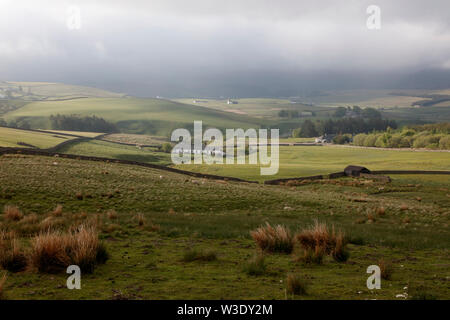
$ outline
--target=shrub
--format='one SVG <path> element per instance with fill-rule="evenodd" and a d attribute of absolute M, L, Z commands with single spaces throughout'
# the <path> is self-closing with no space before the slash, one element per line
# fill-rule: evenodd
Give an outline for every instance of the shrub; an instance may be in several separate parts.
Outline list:
<path fill-rule="evenodd" d="M 446 150 L 450 150 L 450 136 L 448 135 L 441 137 L 439 141 L 439 148 L 442 149 Z"/>
<path fill-rule="evenodd" d="M 251 276 L 258 276 L 263 274 L 266 272 L 266 268 L 265 257 L 262 255 L 256 255 L 248 261 L 246 263 L 244 266 L 244 272 Z"/>
<path fill-rule="evenodd" d="M 23 218 L 23 214 L 22 213 L 17 206 L 7 205 L 4 208 L 4 214 L 6 219 L 14 221 L 18 221 L 22 219 Z"/>
<path fill-rule="evenodd" d="M 306 295 L 307 293 L 307 282 L 300 275 L 296 274 L 289 274 L 287 277 L 287 292 L 288 294 L 297 295 Z"/>
<path fill-rule="evenodd" d="M 414 148 L 436 148 L 438 147 L 440 142 L 441 136 L 434 136 L 422 134 L 423 135 L 418 135 L 416 139 L 414 140 L 413 145 Z"/>
<path fill-rule="evenodd" d="M 389 134 L 381 134 L 379 135 L 378 135 L 374 146 L 377 147 L 387 147 L 388 145 L 388 139 L 390 138 Z"/>
<path fill-rule="evenodd" d="M 345 144 L 350 142 L 351 140 L 351 136 L 347 135 L 338 135 L 333 138 L 333 143 L 338 144 Z"/>
<path fill-rule="evenodd" d="M 18 241 L 15 239 L 11 239 L 9 246 L 5 246 L 4 242 L 0 250 L 0 264 L 2 268 L 7 270 L 11 272 L 19 272 L 25 270 L 28 264 L 27 255 L 22 251 Z"/>
<path fill-rule="evenodd" d="M 364 146 L 364 143 L 367 136 L 367 134 L 357 134 L 353 139 L 353 144 L 357 146 Z"/>
<path fill-rule="evenodd" d="M 172 149 L 172 144 L 167 142 L 161 145 L 161 151 L 167 153 L 171 153 Z"/>
<path fill-rule="evenodd" d="M 217 260 L 217 256 L 215 252 L 211 251 L 198 251 L 194 249 L 188 249 L 190 250 L 186 251 L 183 257 L 182 261 L 186 262 L 199 261 L 212 261 Z"/>
<path fill-rule="evenodd" d="M 381 259 L 378 261 L 378 265 L 380 269 L 381 274 L 381 278 L 385 280 L 390 280 L 392 277 L 393 269 L 391 264 L 387 262 L 383 259 Z"/>
<path fill-rule="evenodd" d="M 290 232 L 286 227 L 279 225 L 273 227 L 268 223 L 266 223 L 266 227 L 262 226 L 255 230 L 250 232 L 251 235 L 261 250 L 269 252 L 278 252 L 290 254 L 292 252 L 294 245 L 294 240 Z"/>
<path fill-rule="evenodd" d="M 375 147 L 376 142 L 378 138 L 381 135 L 377 134 L 369 134 L 364 141 L 364 146 L 369 147 Z"/>
<path fill-rule="evenodd" d="M 106 262 L 108 256 L 105 247 L 99 242 L 97 232 L 94 227 L 82 225 L 75 230 L 65 234 L 58 232 L 53 232 L 49 231 L 41 233 L 34 238 L 32 242 L 32 247 L 31 260 L 33 265 L 39 272 L 50 273 L 56 273 L 62 271 L 70 265 L 78 265 L 82 271 L 88 273 L 93 272 L 96 263 Z"/>

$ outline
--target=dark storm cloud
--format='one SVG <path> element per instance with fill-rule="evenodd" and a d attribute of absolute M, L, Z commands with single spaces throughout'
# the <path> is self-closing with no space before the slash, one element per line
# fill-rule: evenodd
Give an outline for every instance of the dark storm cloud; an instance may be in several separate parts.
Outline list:
<path fill-rule="evenodd" d="M 201 1 L 160 0 L 142 1 L 15 1 L 5 0 L 0 3 L 0 78 L 10 80 L 57 81 L 98 86 L 144 96 L 222 95 L 227 96 L 280 95 L 294 95 L 304 90 L 367 87 L 450 87 L 447 74 L 450 70 L 450 4 L 446 1 L 305 1 L 230 0 L 226 1 L 205 0 Z M 367 8 L 371 3 L 381 7 L 381 30 L 366 29 Z M 81 9 L 81 30 L 67 29 L 67 8 L 73 4 Z"/>

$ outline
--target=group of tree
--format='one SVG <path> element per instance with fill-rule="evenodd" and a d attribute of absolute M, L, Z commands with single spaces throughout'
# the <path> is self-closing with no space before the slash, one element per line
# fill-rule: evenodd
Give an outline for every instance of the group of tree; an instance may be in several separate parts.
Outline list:
<path fill-rule="evenodd" d="M 324 120 L 318 120 L 314 122 L 310 120 L 305 120 L 302 124 L 300 128 L 293 130 L 292 137 L 314 137 L 326 134 L 351 134 L 366 133 L 374 131 L 383 131 L 390 127 L 391 128 L 397 128 L 397 123 L 393 120 L 387 120 L 379 118 L 371 118 L 367 119 L 357 118 L 345 118 L 334 120 L 330 119 Z"/>
<path fill-rule="evenodd" d="M 358 106 L 355 106 L 351 107 L 338 107 L 334 113 L 333 116 L 339 118 L 349 117 L 354 118 L 375 119 L 381 119 L 382 117 L 381 113 L 377 110 L 373 108 L 364 108 L 364 109 Z"/>
<path fill-rule="evenodd" d="M 79 131 L 92 132 L 96 132 L 109 133 L 118 132 L 118 129 L 115 124 L 109 122 L 102 118 L 95 116 L 63 115 L 51 115 L 50 117 L 51 125 L 52 129 L 57 130 Z"/>
<path fill-rule="evenodd" d="M 0 127 L 6 127 L 24 129 L 31 129 L 31 126 L 28 120 L 21 118 L 7 122 L 2 118 L 0 118 Z"/>
<path fill-rule="evenodd" d="M 359 134 L 353 137 L 353 145 L 371 147 L 396 148 L 418 148 L 437 149 L 450 150 L 450 123 L 445 123 L 441 124 L 436 124 L 420 126 L 407 127 L 397 130 L 389 129 L 383 132 L 375 132 L 368 134 Z"/>

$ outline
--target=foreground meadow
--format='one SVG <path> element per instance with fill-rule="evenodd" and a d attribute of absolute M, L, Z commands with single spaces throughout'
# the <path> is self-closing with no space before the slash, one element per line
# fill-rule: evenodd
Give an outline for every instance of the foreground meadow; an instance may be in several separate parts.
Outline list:
<path fill-rule="evenodd" d="M 410 149 L 400 150 L 386 150 L 371 148 L 358 148 L 328 145 L 330 146 L 281 146 L 279 149 L 279 170 L 277 174 L 273 176 L 260 176 L 260 165 L 252 165 L 248 164 L 242 165 L 198 165 L 190 164 L 178 165 L 176 168 L 197 172 L 236 177 L 248 180 L 261 182 L 265 180 L 284 178 L 290 178 L 325 174 L 342 171 L 348 165 L 359 165 L 364 166 L 372 170 L 450 170 L 450 152 L 441 152 L 415 151 Z"/>
<path fill-rule="evenodd" d="M 126 165 L 33 156 L 5 155 L 0 157 L 0 206 L 18 206 L 20 215 L 0 214 L 0 229 L 14 234 L 24 252 L 30 252 L 34 235 L 44 232 L 64 232 L 77 225 L 95 222 L 99 239 L 105 245 L 109 258 L 106 263 L 97 265 L 92 273 L 82 273 L 82 290 L 67 290 L 66 285 L 67 274 L 63 271 L 53 274 L 37 271 L 32 264 L 18 273 L 9 272 L 3 287 L 4 296 L 9 299 L 271 299 L 401 299 L 409 298 L 449 299 L 449 222 L 450 190 L 447 176 L 394 176 L 390 184 L 380 184 L 369 180 L 349 179 L 319 182 L 289 187 L 195 179 L 178 174 Z M 310 227 L 316 220 L 344 233 L 350 255 L 346 261 L 339 262 L 326 255 L 319 264 L 301 260 L 298 243 L 291 254 L 272 252 L 261 253 L 249 232 L 266 223 L 285 225 L 292 233 Z M 387 266 L 388 272 L 380 290 L 367 290 L 367 266 L 381 263 Z M 299 276 L 306 291 L 292 293 L 287 290 L 287 276 L 293 273 Z M 260 255 L 264 256 L 262 265 L 254 258 Z"/>

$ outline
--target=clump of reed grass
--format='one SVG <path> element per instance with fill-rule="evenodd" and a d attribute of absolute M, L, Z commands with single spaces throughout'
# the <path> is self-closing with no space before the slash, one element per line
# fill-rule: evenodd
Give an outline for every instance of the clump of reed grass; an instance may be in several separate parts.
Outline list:
<path fill-rule="evenodd" d="M 393 268 L 391 264 L 383 259 L 381 259 L 378 261 L 378 265 L 380 269 L 380 275 L 382 279 L 387 280 L 391 280 L 392 278 Z"/>
<path fill-rule="evenodd" d="M 244 265 L 243 269 L 245 273 L 251 276 L 257 276 L 262 275 L 266 273 L 267 266 L 266 264 L 264 255 L 260 254 L 258 254 L 253 257 L 247 261 Z"/>
<path fill-rule="evenodd" d="M 308 229 L 303 230 L 295 235 L 295 239 L 300 244 L 303 249 L 303 256 L 300 256 L 300 260 L 307 262 L 321 263 L 324 255 L 329 255 L 339 262 L 345 262 L 349 257 L 349 253 L 346 246 L 347 244 L 344 233 L 340 231 L 336 233 L 334 226 L 330 229 L 326 224 L 315 221 L 314 225 Z"/>
<path fill-rule="evenodd" d="M 255 241 L 260 249 L 267 252 L 277 252 L 290 254 L 293 250 L 294 246 L 294 239 L 289 229 L 283 226 L 279 225 L 273 227 L 268 223 L 266 223 L 266 226 L 262 226 L 253 231 L 250 232 L 251 236 Z"/>
<path fill-rule="evenodd" d="M 288 294 L 295 295 L 306 295 L 307 293 L 308 282 L 300 275 L 298 274 L 290 274 L 287 276 L 286 289 Z"/>
<path fill-rule="evenodd" d="M 48 230 L 37 235 L 32 241 L 31 263 L 39 272 L 48 273 L 57 273 L 63 271 L 70 265 L 78 265 L 83 272 L 89 273 L 93 272 L 96 264 L 105 262 L 108 256 L 105 248 L 98 239 L 98 234 L 95 227 L 86 225 L 82 225 L 66 233 Z"/>
<path fill-rule="evenodd" d="M 5 205 L 3 213 L 4 213 L 4 215 L 5 219 L 13 221 L 18 221 L 22 219 L 23 218 L 23 214 L 17 206 L 9 205 Z"/>
<path fill-rule="evenodd" d="M 0 264 L 2 268 L 11 272 L 19 272 L 25 270 L 28 264 L 27 256 L 16 239 L 12 239 L 8 247 L 0 249 Z"/>

